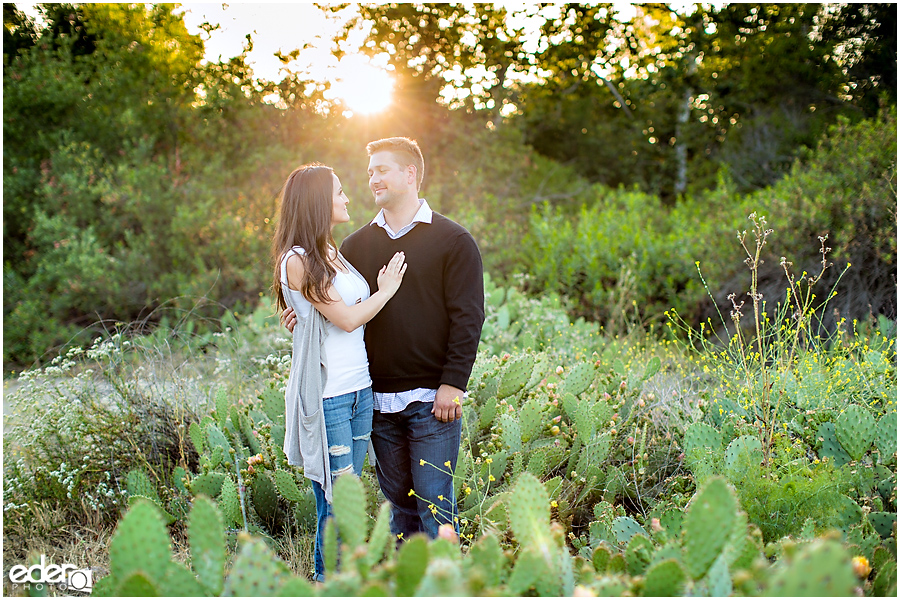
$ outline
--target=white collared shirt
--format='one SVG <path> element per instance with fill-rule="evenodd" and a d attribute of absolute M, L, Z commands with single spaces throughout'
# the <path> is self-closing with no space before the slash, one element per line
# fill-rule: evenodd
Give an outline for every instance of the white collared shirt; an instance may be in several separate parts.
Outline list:
<path fill-rule="evenodd" d="M 431 224 L 433 212 L 425 199 L 419 199 L 420 206 L 410 223 L 395 233 L 386 222 L 383 207 L 370 223 L 383 228 L 391 239 L 398 239 L 413 229 L 417 223 L 424 223 Z"/>
<path fill-rule="evenodd" d="M 437 390 L 426 388 L 418 388 L 411 390 L 395 393 L 374 393 L 374 410 L 385 413 L 394 413 L 402 411 L 413 402 L 433 402 Z M 387 223 L 384 213 L 382 208 L 370 224 L 382 227 L 391 239 L 398 239 L 410 231 L 419 223 L 431 224 L 433 212 L 425 199 L 419 199 L 420 207 L 410 223 L 395 233 Z"/>

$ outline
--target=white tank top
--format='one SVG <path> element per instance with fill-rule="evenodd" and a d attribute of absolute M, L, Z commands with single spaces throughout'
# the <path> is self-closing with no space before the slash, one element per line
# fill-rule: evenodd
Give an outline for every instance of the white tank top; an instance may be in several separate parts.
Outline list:
<path fill-rule="evenodd" d="M 326 319 L 327 335 L 324 342 L 324 350 L 327 362 L 327 379 L 322 398 L 328 398 L 357 391 L 371 386 L 367 356 L 363 338 L 364 326 L 359 327 L 353 331 L 348 333 Z M 346 273 L 338 270 L 332 282 L 345 304 L 351 306 L 369 298 L 370 292 L 367 282 L 360 276 L 352 272 Z M 300 291 L 289 288 L 286 265 L 287 259 L 293 252 L 289 251 L 281 259 L 281 282 L 283 294 L 290 295 L 292 305 L 301 316 L 307 316 L 313 307 Z M 306 251 L 298 245 L 291 249 L 304 256 Z"/>

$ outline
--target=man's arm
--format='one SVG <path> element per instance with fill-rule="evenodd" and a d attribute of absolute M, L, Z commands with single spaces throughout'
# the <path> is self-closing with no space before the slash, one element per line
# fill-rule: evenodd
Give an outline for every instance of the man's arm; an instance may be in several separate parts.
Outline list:
<path fill-rule="evenodd" d="M 484 306 L 483 267 L 480 253 L 472 236 L 466 232 L 457 238 L 444 266 L 443 281 L 446 309 L 451 324 L 444 368 L 432 412 L 441 421 L 450 421 L 461 417 L 460 403 L 476 356 L 485 317 Z"/>

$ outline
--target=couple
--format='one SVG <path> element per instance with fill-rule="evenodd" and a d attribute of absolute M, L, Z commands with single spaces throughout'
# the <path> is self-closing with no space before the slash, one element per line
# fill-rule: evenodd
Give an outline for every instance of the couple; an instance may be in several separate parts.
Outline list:
<path fill-rule="evenodd" d="M 345 472 L 360 475 L 367 448 L 373 451 L 380 488 L 391 504 L 391 532 L 403 540 L 420 531 L 434 538 L 443 522 L 458 527 L 452 472 L 456 466 L 461 434 L 461 403 L 476 354 L 484 318 L 483 265 L 475 240 L 465 228 L 435 212 L 418 195 L 424 175 L 424 158 L 415 140 L 394 137 L 367 144 L 369 185 L 380 210 L 374 220 L 346 238 L 338 251 L 331 232 L 335 224 L 349 221 L 348 200 L 333 169 L 317 163 L 300 167 L 289 175 L 282 192 L 282 204 L 273 247 L 276 262 L 274 288 L 283 323 L 293 334 L 292 367 L 286 393 L 286 432 L 284 450 L 291 464 L 303 465 L 305 475 L 311 479 L 316 502 L 315 580 L 324 581 L 322 543 L 326 519 L 331 515 L 332 480 Z"/>

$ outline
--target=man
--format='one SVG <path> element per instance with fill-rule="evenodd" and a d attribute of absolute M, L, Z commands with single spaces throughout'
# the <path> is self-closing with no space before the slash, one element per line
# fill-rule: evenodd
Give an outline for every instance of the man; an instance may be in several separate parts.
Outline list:
<path fill-rule="evenodd" d="M 403 540 L 420 531 L 436 538 L 440 524 L 450 523 L 459 531 L 452 474 L 456 466 L 461 434 L 461 403 L 478 347 L 484 316 L 483 270 L 480 253 L 472 235 L 460 225 L 434 211 L 418 195 L 424 175 L 424 158 L 415 140 L 394 137 L 367 144 L 369 185 L 380 211 L 372 222 L 350 235 L 341 245 L 341 252 L 376 290 L 378 270 L 398 251 L 404 251 L 408 266 L 404 281 L 396 295 L 366 326 L 365 339 L 375 398 L 372 439 L 376 460 L 376 472 L 383 492 L 392 505 L 391 531 Z"/>

